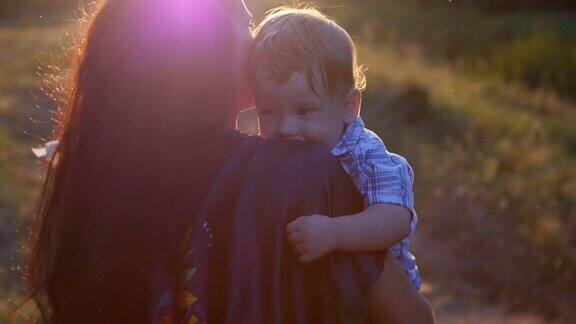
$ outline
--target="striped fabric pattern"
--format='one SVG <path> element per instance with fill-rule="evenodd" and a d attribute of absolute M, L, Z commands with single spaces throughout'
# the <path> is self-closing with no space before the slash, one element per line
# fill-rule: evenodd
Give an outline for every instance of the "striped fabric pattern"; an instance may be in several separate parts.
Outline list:
<path fill-rule="evenodd" d="M 399 155 L 389 152 L 380 138 L 373 132 L 366 128 L 361 118 L 359 116 L 353 123 L 349 125 L 338 143 L 332 148 L 331 153 L 338 158 L 343 167 L 352 179 L 363 196 L 366 207 L 377 204 L 390 204 L 402 206 L 410 210 L 412 214 L 411 228 L 410 233 L 404 240 L 391 248 L 391 252 L 401 264 L 414 286 L 419 289 L 421 284 L 421 280 L 415 258 L 409 250 L 409 245 L 417 226 L 418 218 L 414 206 L 414 195 L 413 190 L 414 172 L 405 158 Z"/>

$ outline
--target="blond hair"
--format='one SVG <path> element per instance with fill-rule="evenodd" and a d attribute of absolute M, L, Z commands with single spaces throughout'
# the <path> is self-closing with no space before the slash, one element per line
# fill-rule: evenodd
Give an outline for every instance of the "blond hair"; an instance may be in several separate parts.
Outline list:
<path fill-rule="evenodd" d="M 303 7 L 284 6 L 269 11 L 263 20 L 254 30 L 256 41 L 250 62 L 253 81 L 259 71 L 264 71 L 278 82 L 284 82 L 290 79 L 295 73 L 303 72 L 307 75 L 309 87 L 317 94 L 321 96 L 314 86 L 314 74 L 319 71 L 324 88 L 329 96 L 344 95 L 353 88 L 364 90 L 366 86 L 365 75 L 362 67 L 358 65 L 355 46 L 349 34 L 333 20 L 329 18 L 315 8 L 308 5 Z"/>

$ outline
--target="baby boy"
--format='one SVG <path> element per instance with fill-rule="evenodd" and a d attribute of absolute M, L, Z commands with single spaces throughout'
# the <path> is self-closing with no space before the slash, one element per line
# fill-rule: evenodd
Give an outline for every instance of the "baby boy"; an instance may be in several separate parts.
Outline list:
<path fill-rule="evenodd" d="M 323 215 L 311 215 L 303 216 L 290 223 L 287 228 L 289 239 L 302 262 L 311 262 L 335 250 L 358 252 L 382 251 L 388 248 L 401 264 L 414 286 L 418 289 L 421 283 L 414 257 L 409 250 L 409 243 L 417 224 L 417 216 L 414 209 L 413 184 L 413 171 L 405 159 L 388 151 L 379 137 L 365 127 L 360 117 L 361 93 L 365 88 L 364 75 L 357 63 L 355 47 L 351 38 L 344 29 L 315 9 L 280 8 L 269 13 L 255 31 L 256 41 L 251 60 L 251 71 L 262 137 L 276 139 L 297 139 L 315 142 L 329 149 L 340 162 L 364 197 L 365 209 L 358 214 L 331 218 Z"/>

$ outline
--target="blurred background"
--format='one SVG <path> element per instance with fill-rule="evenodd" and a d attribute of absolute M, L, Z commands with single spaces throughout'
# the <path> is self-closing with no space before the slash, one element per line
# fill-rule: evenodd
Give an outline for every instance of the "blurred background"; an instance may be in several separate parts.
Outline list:
<path fill-rule="evenodd" d="M 368 68 L 368 85 L 362 114 L 367 125 L 380 135 L 390 150 L 405 155 L 415 168 L 417 209 L 421 220 L 413 247 L 425 282 L 422 289 L 435 308 L 440 323 L 517 323 L 568 322 L 576 316 L 576 112 L 576 0 L 328 0 L 317 2 L 321 8 L 350 31 L 357 43 L 361 63 Z M 51 130 L 50 112 L 54 104 L 42 89 L 55 67 L 66 67 L 66 49 L 70 46 L 81 10 L 77 0 L 0 0 L 0 322 L 4 321 L 10 309 L 25 297 L 22 276 L 28 226 L 42 179 L 42 169 L 30 151 L 31 147 L 40 146 Z M 256 17 L 282 1 L 246 0 Z M 251 116 L 246 115 L 243 124 L 249 124 Z"/>

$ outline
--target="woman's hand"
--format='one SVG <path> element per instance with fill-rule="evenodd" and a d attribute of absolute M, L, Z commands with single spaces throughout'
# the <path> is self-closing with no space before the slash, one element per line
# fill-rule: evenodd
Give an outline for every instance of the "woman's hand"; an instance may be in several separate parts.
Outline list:
<path fill-rule="evenodd" d="M 388 252 L 385 259 L 382 273 L 378 280 L 370 290 L 367 297 L 367 313 L 372 322 L 377 323 L 395 323 L 418 324 L 428 324 L 435 323 L 434 313 L 426 299 L 413 287 L 404 271 L 394 257 Z"/>

